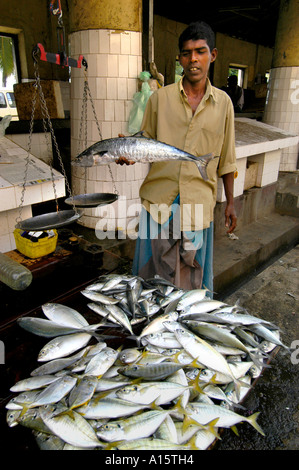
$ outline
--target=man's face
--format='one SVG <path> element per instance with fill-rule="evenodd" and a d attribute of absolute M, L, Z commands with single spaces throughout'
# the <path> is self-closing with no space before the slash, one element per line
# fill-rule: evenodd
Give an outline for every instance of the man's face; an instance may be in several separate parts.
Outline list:
<path fill-rule="evenodd" d="M 211 62 L 214 62 L 217 56 L 217 50 L 215 47 L 211 52 L 206 40 L 200 39 L 195 41 L 189 40 L 185 42 L 179 56 L 180 60 L 180 63 L 184 70 L 184 74 L 186 79 L 191 83 L 196 83 L 202 80 L 206 80 Z"/>

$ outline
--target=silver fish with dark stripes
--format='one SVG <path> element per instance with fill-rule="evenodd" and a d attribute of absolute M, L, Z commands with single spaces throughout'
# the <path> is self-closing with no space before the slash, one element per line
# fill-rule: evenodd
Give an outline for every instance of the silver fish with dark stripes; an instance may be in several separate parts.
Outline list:
<path fill-rule="evenodd" d="M 194 162 L 197 166 L 204 181 L 208 179 L 206 168 L 209 162 L 214 158 L 213 154 L 206 155 L 197 157 L 193 155 L 168 144 L 152 139 L 147 138 L 136 134 L 136 135 L 119 138 L 112 138 L 103 140 L 96 143 L 85 150 L 73 160 L 72 164 L 76 166 L 90 167 L 102 164 L 107 164 L 117 161 L 120 157 L 124 157 L 133 162 L 141 162 L 150 163 L 170 160 L 174 161 L 179 160 L 181 161 Z"/>

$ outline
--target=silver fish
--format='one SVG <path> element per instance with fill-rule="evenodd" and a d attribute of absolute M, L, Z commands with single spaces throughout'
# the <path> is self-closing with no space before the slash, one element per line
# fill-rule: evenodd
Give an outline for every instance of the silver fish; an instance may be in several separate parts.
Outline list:
<path fill-rule="evenodd" d="M 87 345 L 92 336 L 86 333 L 77 333 L 55 338 L 46 344 L 41 350 L 38 355 L 38 361 L 46 361 L 63 357 L 65 357 L 82 348 Z"/>
<path fill-rule="evenodd" d="M 106 164 L 114 162 L 121 157 L 126 157 L 129 161 L 138 162 L 158 162 L 170 160 L 174 161 L 178 160 L 181 161 L 194 162 L 197 166 L 204 180 L 208 179 L 206 168 L 209 162 L 214 158 L 213 154 L 197 157 L 175 147 L 159 141 L 136 135 L 120 138 L 113 138 L 100 141 L 94 144 L 85 150 L 73 160 L 72 164 L 76 166 L 90 167 L 95 165 Z"/>
<path fill-rule="evenodd" d="M 74 327 L 80 328 L 85 327 L 89 325 L 85 318 L 78 312 L 76 310 L 64 305 L 57 303 L 48 303 L 42 305 L 42 310 L 46 317 L 54 322 L 64 326 Z"/>
<path fill-rule="evenodd" d="M 32 377 L 28 378 L 18 381 L 15 385 L 10 388 L 10 391 L 17 392 L 21 392 L 25 391 L 38 389 L 44 387 L 45 387 L 55 381 L 59 378 L 53 375 L 41 375 L 43 376 Z"/>
<path fill-rule="evenodd" d="M 145 411 L 141 414 L 120 420 L 110 422 L 101 426 L 97 431 L 98 438 L 103 439 L 110 442 L 114 441 L 135 439 L 136 437 L 143 438 L 148 437 L 154 433 L 171 411 L 165 410 L 151 410 L 149 411 Z"/>
<path fill-rule="evenodd" d="M 76 386 L 71 391 L 68 399 L 68 403 L 71 410 L 87 403 L 92 397 L 96 389 L 97 384 L 98 380 L 95 376 L 84 376 Z"/>
<path fill-rule="evenodd" d="M 48 428 L 56 435 L 69 444 L 78 447 L 88 448 L 103 447 L 103 444 L 98 439 L 95 432 L 88 422 L 79 414 L 73 410 L 65 412 L 59 415 L 55 415 L 56 406 L 48 405 L 40 408 L 40 416 Z"/>
<path fill-rule="evenodd" d="M 38 407 L 43 405 L 56 403 L 60 401 L 70 392 L 77 382 L 77 378 L 68 376 L 60 378 L 56 381 L 49 385 L 42 391 L 40 393 L 32 403 L 27 408 L 33 408 Z"/>
<path fill-rule="evenodd" d="M 164 362 L 159 364 L 152 364 L 148 365 L 138 364 L 122 367 L 118 369 L 118 372 L 128 377 L 136 378 L 140 377 L 144 380 L 160 380 L 167 377 L 183 367 L 181 364 L 172 363 L 168 362 Z"/>
<path fill-rule="evenodd" d="M 53 337 L 66 335 L 78 332 L 90 332 L 92 333 L 101 326 L 101 322 L 95 325 L 91 325 L 84 327 L 77 327 L 65 326 L 46 319 L 31 317 L 26 317 L 18 319 L 19 325 L 25 330 L 42 337 Z"/>

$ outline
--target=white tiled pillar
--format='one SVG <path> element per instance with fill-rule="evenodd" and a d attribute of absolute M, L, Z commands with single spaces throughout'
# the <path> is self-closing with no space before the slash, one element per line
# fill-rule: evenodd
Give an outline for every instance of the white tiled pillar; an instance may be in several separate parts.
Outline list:
<path fill-rule="evenodd" d="M 120 134 L 128 135 L 128 124 L 133 95 L 137 92 L 138 80 L 139 75 L 142 70 L 142 33 L 134 31 L 118 31 L 107 29 L 95 29 L 75 32 L 70 35 L 71 56 L 77 57 L 82 53 L 88 64 L 87 77 L 99 125 L 103 139 L 116 137 Z M 127 208 L 139 202 L 139 188 L 148 171 L 148 164 L 137 163 L 131 166 L 110 164 L 111 174 L 107 165 L 89 168 L 72 168 L 72 185 L 74 194 L 85 194 L 85 170 L 86 172 L 86 193 L 109 193 L 114 192 L 113 179 L 119 195 L 126 199 Z M 79 142 L 84 83 L 84 69 L 71 68 L 71 154 L 73 158 L 84 149 L 84 142 Z M 101 208 L 85 210 L 83 217 L 78 221 L 83 225 L 94 229 L 105 214 L 107 219 L 115 220 L 115 214 L 119 211 L 115 202 L 107 209 L 107 205 Z M 101 139 L 98 130 L 90 101 L 88 99 L 87 126 L 87 147 Z M 124 224 L 130 220 L 124 213 L 117 216 L 115 229 L 125 229 Z"/>
<path fill-rule="evenodd" d="M 282 129 L 295 135 L 299 135 L 299 66 L 290 67 L 279 67 L 271 69 L 265 110 L 263 120 L 266 123 Z M 298 155 L 298 145 L 296 145 L 282 150 L 282 154 L 279 171 L 293 171 L 297 169 Z"/>

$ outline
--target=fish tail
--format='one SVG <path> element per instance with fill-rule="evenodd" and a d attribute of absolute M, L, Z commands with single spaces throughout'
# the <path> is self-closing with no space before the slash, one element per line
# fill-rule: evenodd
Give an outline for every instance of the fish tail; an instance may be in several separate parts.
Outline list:
<path fill-rule="evenodd" d="M 192 450 L 200 450 L 200 446 L 199 448 L 196 444 L 196 435 L 192 436 L 190 440 L 186 443 L 186 447 L 187 447 Z"/>
<path fill-rule="evenodd" d="M 247 418 L 247 420 L 261 435 L 265 436 L 265 434 L 261 427 L 260 426 L 257 422 L 257 419 L 260 413 L 261 412 L 257 412 Z"/>
<path fill-rule="evenodd" d="M 199 423 L 190 416 L 186 415 L 185 416 L 183 421 L 182 430 L 184 432 L 186 432 L 187 428 L 191 425 L 195 425 L 196 426 L 200 429 L 205 429 L 207 428 L 203 425 Z"/>
<path fill-rule="evenodd" d="M 196 164 L 203 179 L 206 181 L 208 180 L 207 170 L 207 166 L 212 159 L 214 158 L 214 154 L 212 153 L 211 153 L 204 156 L 201 156 L 197 162 L 195 161 Z"/>
<path fill-rule="evenodd" d="M 190 388 L 195 390 L 196 391 L 200 394 L 204 394 L 205 393 L 201 386 L 199 384 L 199 378 L 200 374 L 198 374 L 196 378 L 192 381 L 190 383 Z"/>
<path fill-rule="evenodd" d="M 247 383 L 243 382 L 241 381 L 243 380 L 235 379 L 234 378 L 234 383 L 236 394 L 238 401 L 240 400 L 241 394 L 241 387 L 244 387 L 251 388 L 251 385 Z"/>

